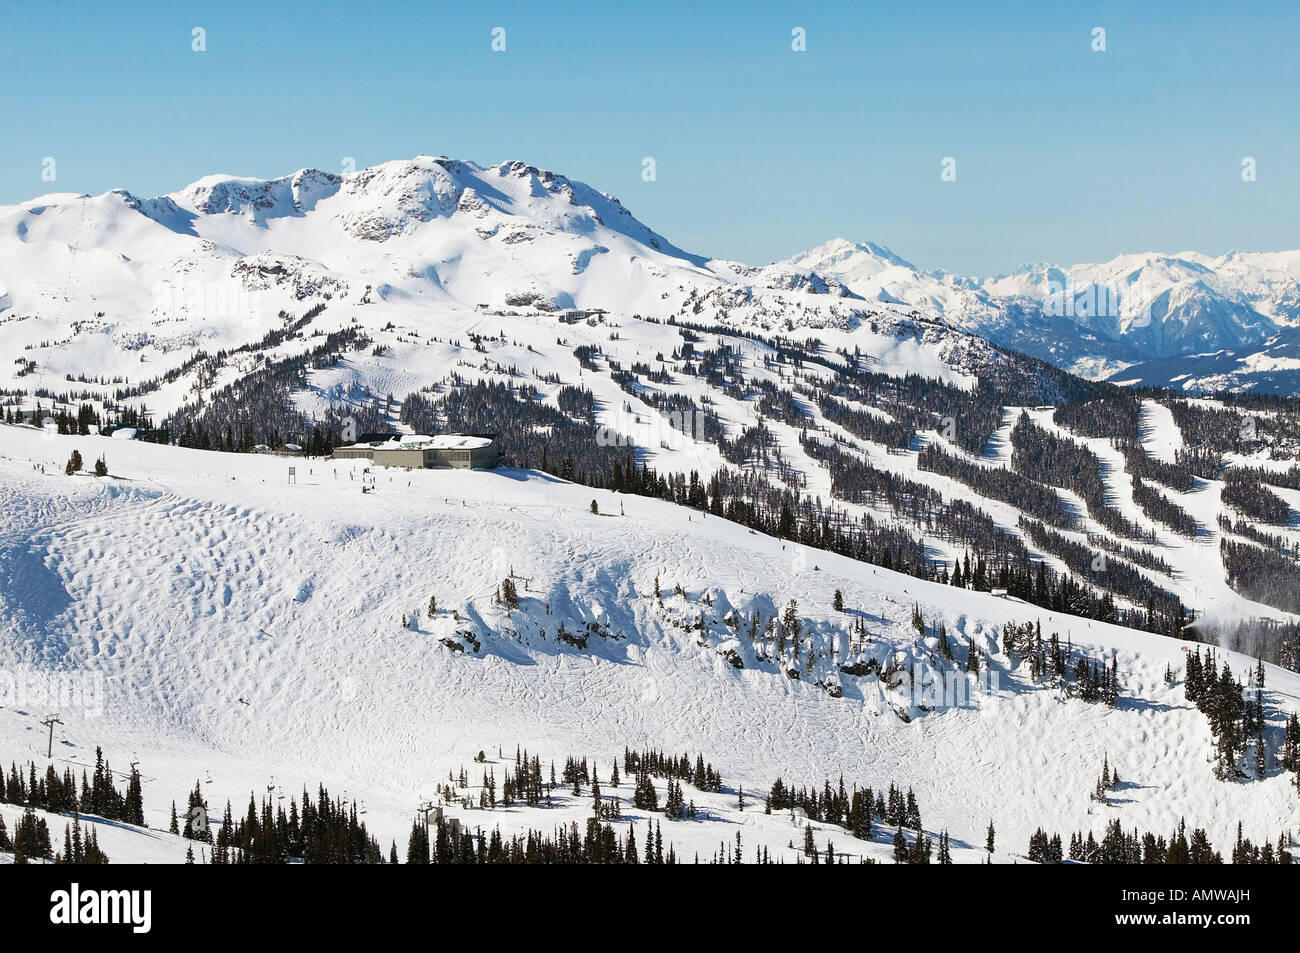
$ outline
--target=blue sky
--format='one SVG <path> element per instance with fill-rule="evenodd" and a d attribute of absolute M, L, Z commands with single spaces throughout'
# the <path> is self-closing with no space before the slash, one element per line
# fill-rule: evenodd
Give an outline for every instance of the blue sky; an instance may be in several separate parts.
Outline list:
<path fill-rule="evenodd" d="M 123 11 L 96 4 L 7 3 L 0 11 L 0 58 L 8 65 L 0 89 L 0 204 L 51 191 L 164 193 L 212 172 L 271 177 L 309 166 L 338 171 L 347 156 L 360 167 L 421 152 L 489 162 L 517 158 L 577 178 L 620 197 L 640 219 L 688 250 L 762 264 L 837 236 L 881 242 L 922 267 L 985 274 L 1037 260 L 1071 263 L 1142 250 L 1226 252 L 1300 247 L 1300 124 L 1296 120 L 1300 3 L 735 3 L 320 3 L 132 3 Z M 941 160 L 955 158 L 957 181 L 941 182 Z M 506 52 L 491 51 L 491 30 L 506 28 Z M 790 49 L 794 27 L 806 30 L 806 53 Z M 192 28 L 206 30 L 206 52 L 191 50 Z M 1256 159 L 1257 181 L 1242 182 L 1241 162 Z M 1092 29 L 1106 29 L 1106 52 L 1092 51 Z M 641 180 L 645 156 L 656 159 L 656 181 Z M 54 184 L 40 178 L 46 156 L 57 162 Z"/>

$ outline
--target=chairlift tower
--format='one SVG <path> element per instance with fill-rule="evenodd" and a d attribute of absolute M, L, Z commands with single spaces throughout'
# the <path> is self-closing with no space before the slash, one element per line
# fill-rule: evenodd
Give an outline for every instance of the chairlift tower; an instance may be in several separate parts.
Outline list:
<path fill-rule="evenodd" d="M 427 844 L 429 837 L 429 814 L 437 809 L 432 800 L 426 800 L 422 799 L 417 810 L 423 817 Z"/>
<path fill-rule="evenodd" d="M 56 714 L 49 717 L 41 723 L 49 727 L 49 738 L 47 750 L 47 760 L 52 758 L 52 738 L 54 725 L 63 723 Z"/>

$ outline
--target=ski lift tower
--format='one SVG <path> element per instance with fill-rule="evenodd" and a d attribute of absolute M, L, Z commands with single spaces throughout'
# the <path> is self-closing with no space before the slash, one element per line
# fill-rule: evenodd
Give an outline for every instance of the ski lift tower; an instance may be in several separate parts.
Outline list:
<path fill-rule="evenodd" d="M 429 817 L 430 813 L 435 813 L 435 822 L 441 820 L 441 810 L 435 806 L 434 801 L 422 799 L 417 810 L 423 817 L 427 844 L 429 836 Z"/>
<path fill-rule="evenodd" d="M 49 738 L 47 750 L 47 760 L 52 758 L 52 737 L 54 725 L 63 723 L 59 718 L 58 713 L 49 717 L 41 723 L 49 727 Z"/>

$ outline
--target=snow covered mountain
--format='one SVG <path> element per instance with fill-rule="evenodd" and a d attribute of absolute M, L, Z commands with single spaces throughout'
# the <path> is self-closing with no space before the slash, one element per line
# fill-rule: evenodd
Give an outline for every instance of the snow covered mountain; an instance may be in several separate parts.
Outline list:
<path fill-rule="evenodd" d="M 330 314 L 317 329 L 354 322 L 376 329 L 390 322 L 390 307 L 432 307 L 472 314 L 511 312 L 545 314 L 594 309 L 617 315 L 683 316 L 767 331 L 908 324 L 911 310 L 860 299 L 838 280 L 795 266 L 752 267 L 686 253 L 636 220 L 618 200 L 567 178 L 516 161 L 487 167 L 450 159 L 421 156 L 341 176 L 309 169 L 273 181 L 211 175 L 173 194 L 145 200 L 117 190 L 99 196 L 51 195 L 0 209 L 0 322 L 8 362 L 0 373 L 0 389 L 51 392 L 69 380 L 88 385 L 164 379 L 153 395 L 153 409 L 165 411 L 181 400 L 192 381 L 174 379 L 196 355 L 245 348 L 282 326 L 281 317 L 329 303 Z M 934 345 L 955 355 L 989 351 L 985 344 L 932 326 Z"/>
<path fill-rule="evenodd" d="M 1214 352 L 1140 362 L 1113 373 L 1109 379 L 1126 385 L 1162 387 L 1210 392 L 1221 391 L 1250 391 L 1283 395 L 1300 395 L 1300 328 L 1285 328 L 1256 347 L 1225 348 Z"/>
<path fill-rule="evenodd" d="M 26 698 L 0 707 L 0 760 L 38 757 L 44 716 L 63 709 L 59 763 L 79 771 L 102 744 L 114 764 L 144 763 L 148 832 L 105 819 L 102 840 L 113 859 L 181 860 L 186 842 L 157 832 L 199 778 L 216 817 L 224 800 L 324 783 L 365 803 L 374 831 L 403 843 L 415 808 L 467 763 L 473 776 L 442 804 L 462 821 L 516 832 L 584 821 L 592 791 L 495 813 L 478 753 L 502 771 L 515 744 L 556 760 L 585 753 L 604 765 L 626 746 L 701 751 L 724 770 L 726 789 L 690 791 L 710 819 L 664 825 L 679 850 L 710 853 L 742 827 L 745 843 L 793 861 L 805 829 L 859 857 L 892 858 L 894 829 L 912 845 L 951 832 L 956 860 L 978 861 L 990 817 L 1005 838 L 995 860 L 1020 860 L 1035 829 L 1103 834 L 1110 820 L 1167 835 L 1184 815 L 1227 851 L 1239 819 L 1253 840 L 1289 846 L 1295 801 L 1286 725 L 1300 698 L 1300 606 L 1293 583 L 1300 546 L 1300 413 L 1288 401 L 1179 399 L 1080 378 L 994 343 L 1003 328 L 1125 367 L 1139 362 L 1152 332 L 1129 310 L 1115 324 L 1052 317 L 1053 301 L 1031 289 L 1070 277 L 1050 269 L 988 283 L 921 273 L 885 248 L 840 243 L 762 268 L 689 254 L 640 223 L 613 197 L 520 162 L 489 166 L 423 156 L 341 176 L 307 169 L 273 181 L 211 176 L 166 197 L 52 195 L 0 210 L 0 539 L 0 674 L 21 672 Z M 776 779 L 818 787 L 842 772 L 848 784 L 915 787 L 925 815 L 850 838 L 831 817 L 745 810 Z M 335 446 L 374 432 L 495 433 L 510 466 L 490 473 L 391 470 L 328 456 Z M 1188 637 L 1223 641 L 1228 695 L 1254 683 L 1253 654 L 1270 660 L 1257 706 L 1209 727 Z M 1232 265 L 1258 286 L 1250 308 L 1285 302 L 1288 258 Z M 973 706 L 912 690 L 979 670 L 1000 681 Z M 103 684 L 98 711 L 49 698 L 51 678 Z M 1180 264 L 1137 263 L 1173 283 L 1193 274 Z M 1180 334 L 1232 325 L 1179 313 Z M 643 843 L 651 814 L 620 795 Z M 1079 271 L 1091 287 L 1131 270 Z M 1097 786 L 1104 764 L 1125 779 Z M 0 806 L 12 830 L 23 808 Z"/>
<path fill-rule="evenodd" d="M 443 157 L 418 156 L 343 175 L 307 169 L 273 180 L 210 175 L 170 195 L 143 200 L 118 189 L 97 197 L 57 193 L 0 209 L 0 322 L 7 359 L 0 373 L 0 388 L 51 391 L 59 381 L 133 381 L 176 374 L 193 355 L 249 345 L 277 326 L 276 317 L 326 302 L 379 307 L 360 323 L 384 325 L 383 306 L 404 303 L 478 311 L 525 310 L 542 313 L 596 309 L 619 315 L 678 316 L 771 332 L 799 328 L 850 328 L 924 318 L 1089 377 L 1167 383 L 1187 389 L 1223 386 L 1289 392 L 1295 368 L 1279 334 L 1300 322 L 1300 253 L 1205 255 L 1126 255 L 1098 265 L 1034 266 L 986 280 L 922 271 L 881 245 L 836 240 L 777 264 L 757 267 L 687 253 L 640 222 L 617 199 L 560 175 L 514 161 L 487 167 Z M 967 352 L 980 346 L 945 333 L 940 348 Z M 164 387 L 155 408 L 168 409 L 172 396 Z M 1213 372 L 1198 370 L 1210 354 L 1217 355 Z"/>
<path fill-rule="evenodd" d="M 1261 372 L 1298 369 L 1276 353 L 1279 335 L 1300 323 L 1300 252 L 1229 254 L 1216 259 L 1197 253 L 1123 255 L 1104 263 L 1072 266 L 1029 265 L 1013 273 L 980 279 L 935 272 L 923 273 L 890 251 L 870 243 L 855 244 L 839 239 L 788 259 L 788 264 L 839 277 L 849 288 L 869 299 L 905 303 L 928 313 L 940 314 L 956 325 L 1085 376 L 1140 379 L 1155 386 L 1171 385 L 1187 389 L 1257 389 L 1278 393 L 1294 393 L 1294 380 Z M 1232 374 L 1196 371 L 1201 355 L 1233 353 L 1236 363 Z M 1260 353 L 1274 348 L 1272 363 Z M 1125 370 L 1132 365 L 1144 365 L 1135 372 Z"/>
<path fill-rule="evenodd" d="M 823 274 L 836 275 L 863 298 L 912 307 L 926 313 L 961 319 L 990 316 L 995 309 L 992 297 L 952 276 L 939 273 L 922 273 L 914 266 L 887 248 L 868 242 L 853 243 L 843 239 L 836 239 L 788 259 L 785 264 Z"/>

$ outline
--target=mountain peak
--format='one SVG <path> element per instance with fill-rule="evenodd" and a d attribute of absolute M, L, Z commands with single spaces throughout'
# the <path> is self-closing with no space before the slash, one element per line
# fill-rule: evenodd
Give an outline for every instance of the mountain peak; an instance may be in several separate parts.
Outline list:
<path fill-rule="evenodd" d="M 840 236 L 788 259 L 789 263 L 818 270 L 832 270 L 832 266 L 845 271 L 858 270 L 868 262 L 878 267 L 883 263 L 888 266 L 896 266 L 916 271 L 915 266 L 883 245 L 868 241 L 851 241 Z"/>

